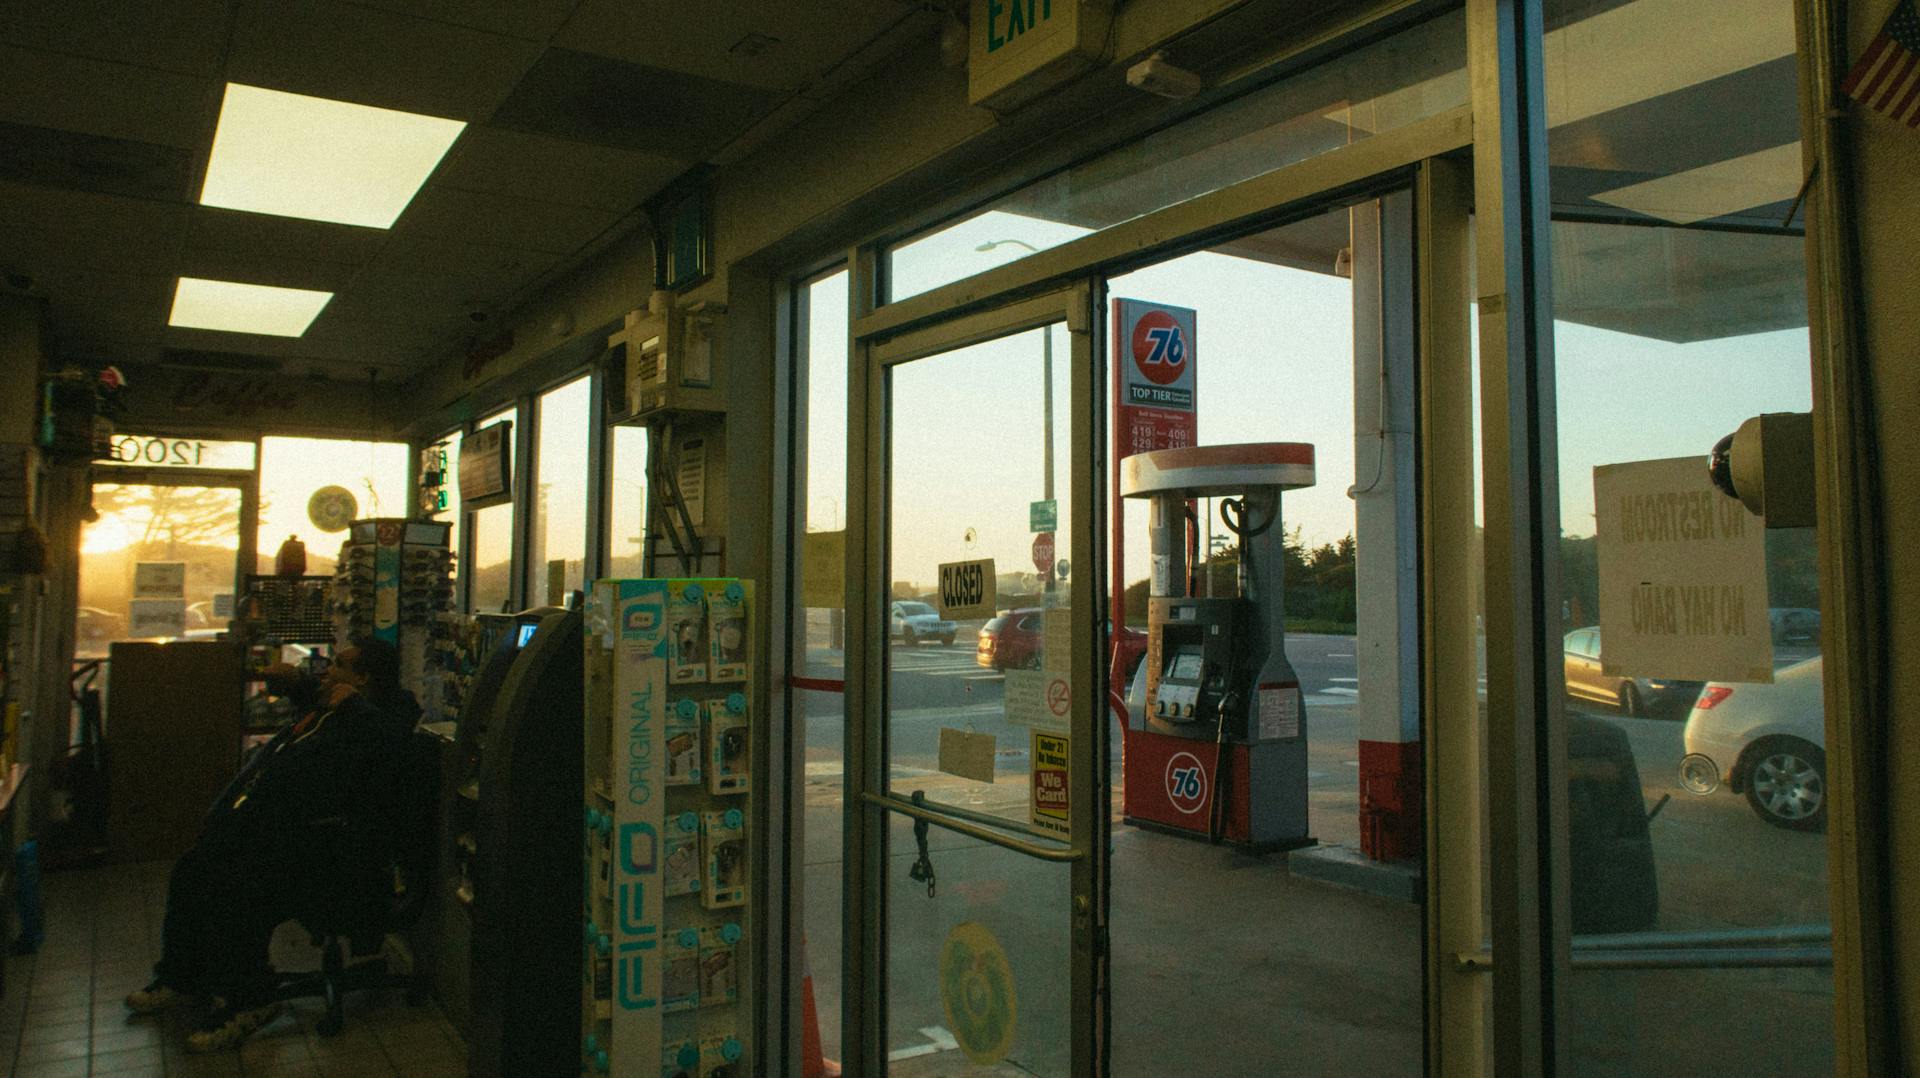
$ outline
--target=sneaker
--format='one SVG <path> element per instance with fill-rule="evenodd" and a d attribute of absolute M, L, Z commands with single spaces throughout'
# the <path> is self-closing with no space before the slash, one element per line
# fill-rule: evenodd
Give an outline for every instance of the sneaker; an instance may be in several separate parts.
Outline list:
<path fill-rule="evenodd" d="M 223 1000 L 216 1000 L 213 1009 L 187 1038 L 187 1051 L 198 1053 L 214 1052 L 237 1048 L 246 1038 L 271 1022 L 281 1013 L 282 1007 L 277 1002 L 249 1009 L 241 1009 L 228 1006 Z"/>
<path fill-rule="evenodd" d="M 181 1006 L 191 1001 L 192 997 L 185 993 L 179 992 L 156 979 L 145 987 L 129 993 L 124 1001 L 128 1009 L 137 1015 L 146 1015 Z"/>

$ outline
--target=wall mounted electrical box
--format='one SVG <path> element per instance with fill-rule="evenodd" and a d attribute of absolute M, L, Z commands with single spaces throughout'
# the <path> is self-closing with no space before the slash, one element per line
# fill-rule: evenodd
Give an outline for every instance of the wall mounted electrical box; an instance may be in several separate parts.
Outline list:
<path fill-rule="evenodd" d="M 607 338 L 617 373 L 624 377 L 626 422 L 645 422 L 655 417 L 691 412 L 716 413 L 725 411 L 721 348 L 725 306 L 702 302 L 683 307 L 675 305 L 665 293 L 657 293 L 647 308 L 629 312 L 621 329 Z"/>

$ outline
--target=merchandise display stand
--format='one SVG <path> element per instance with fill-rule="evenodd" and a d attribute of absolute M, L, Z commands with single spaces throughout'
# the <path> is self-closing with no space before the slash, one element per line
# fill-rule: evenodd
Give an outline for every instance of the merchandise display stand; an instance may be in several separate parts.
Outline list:
<path fill-rule="evenodd" d="M 653 579 L 596 581 L 587 608 L 583 850 L 585 871 L 581 1073 L 674 1078 L 730 1078 L 751 1073 L 757 1046 L 750 1020 L 752 891 L 752 727 L 755 723 L 752 582 L 732 579 Z"/>
<path fill-rule="evenodd" d="M 382 639 L 394 644 L 400 652 L 402 685 L 413 692 L 432 720 L 440 714 L 435 708 L 440 698 L 439 671 L 428 660 L 436 620 L 453 609 L 452 555 L 448 545 L 451 526 L 447 522 L 383 519 L 356 520 L 349 525 L 349 539 L 342 545 L 333 589 L 337 640 L 342 646 L 358 638 Z"/>

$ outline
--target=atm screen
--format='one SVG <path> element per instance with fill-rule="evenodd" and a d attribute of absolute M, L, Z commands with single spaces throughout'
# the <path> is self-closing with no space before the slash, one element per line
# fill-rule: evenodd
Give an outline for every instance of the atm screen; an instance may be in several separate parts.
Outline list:
<path fill-rule="evenodd" d="M 519 625 L 515 644 L 516 648 L 525 648 L 531 641 L 538 629 L 538 622 L 527 622 Z"/>
<path fill-rule="evenodd" d="M 1196 651 L 1182 651 L 1177 653 L 1166 675 L 1167 679 L 1193 682 L 1200 678 L 1202 667 L 1202 654 Z"/>

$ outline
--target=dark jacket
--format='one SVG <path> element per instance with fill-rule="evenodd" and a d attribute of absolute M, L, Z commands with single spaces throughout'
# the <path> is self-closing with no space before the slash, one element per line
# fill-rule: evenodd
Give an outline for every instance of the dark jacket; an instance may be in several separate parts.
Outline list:
<path fill-rule="evenodd" d="M 357 692 L 335 706 L 318 708 L 286 727 L 256 753 L 211 807 L 205 829 L 221 837 L 248 840 L 296 839 L 315 823 L 340 819 L 378 804 L 405 734 L 391 716 Z"/>

